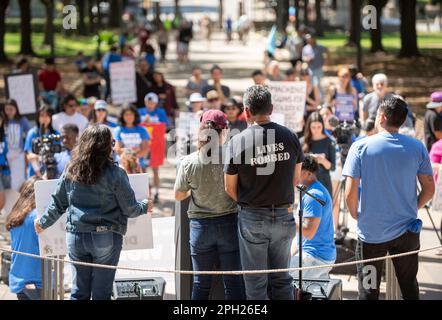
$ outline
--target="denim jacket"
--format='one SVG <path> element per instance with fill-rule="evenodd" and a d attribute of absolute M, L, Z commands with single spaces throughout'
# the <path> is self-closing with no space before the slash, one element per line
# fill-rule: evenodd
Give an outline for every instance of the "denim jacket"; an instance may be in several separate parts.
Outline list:
<path fill-rule="evenodd" d="M 49 205 L 42 216 L 39 221 L 40 226 L 45 229 L 51 226 L 62 216 L 64 212 L 67 212 L 67 219 L 66 230 L 69 232 L 80 232 L 113 231 L 124 235 L 127 230 L 127 219 L 136 217 L 147 213 L 147 200 L 139 202 L 135 199 L 135 195 L 129 183 L 128 177 L 124 170 L 119 167 L 114 163 L 106 168 L 102 175 L 94 185 L 87 185 L 80 183 L 71 181 L 63 174 L 58 183 Z"/>

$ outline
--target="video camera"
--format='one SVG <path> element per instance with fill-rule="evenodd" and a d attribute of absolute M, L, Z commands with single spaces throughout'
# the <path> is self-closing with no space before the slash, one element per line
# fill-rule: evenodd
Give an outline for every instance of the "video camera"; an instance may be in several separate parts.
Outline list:
<path fill-rule="evenodd" d="M 57 162 L 54 156 L 56 153 L 60 153 L 62 151 L 61 140 L 61 135 L 51 134 L 44 137 L 37 137 L 32 140 L 32 152 L 40 156 L 44 165 L 46 169 L 45 171 L 48 179 L 55 179 L 57 176 Z"/>
<path fill-rule="evenodd" d="M 333 135 L 336 139 L 336 141 L 340 149 L 340 152 L 342 165 L 344 165 L 350 148 L 353 142 L 353 136 L 358 134 L 359 129 L 357 125 L 354 121 L 348 122 L 350 121 L 341 121 L 335 128 L 333 131 Z"/>

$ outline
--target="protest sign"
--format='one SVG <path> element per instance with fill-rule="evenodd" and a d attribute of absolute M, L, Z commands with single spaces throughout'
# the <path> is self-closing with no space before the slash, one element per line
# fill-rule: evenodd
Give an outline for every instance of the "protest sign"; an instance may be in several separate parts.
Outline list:
<path fill-rule="evenodd" d="M 110 76 L 111 88 L 112 104 L 118 104 L 131 103 L 137 101 L 136 82 L 136 77 L 135 62 L 132 60 L 125 60 L 127 61 L 117 62 L 111 63 L 109 68 Z"/>
<path fill-rule="evenodd" d="M 19 110 L 21 115 L 35 114 L 37 110 L 37 100 L 38 92 L 37 88 L 34 74 L 30 73 L 25 74 L 10 74 L 5 76 L 5 89 L 7 98 L 16 100 Z"/>
<path fill-rule="evenodd" d="M 128 220 L 128 225 L 127 232 L 124 238 L 123 250 L 145 249 L 149 249 L 153 247 L 152 230 L 152 224 L 151 219 L 147 214 Z M 67 255 L 66 238 L 66 213 L 58 219 L 56 223 L 47 229 L 39 235 L 40 254 L 44 256 Z M 55 191 L 58 180 L 44 180 L 35 182 L 35 194 L 37 213 L 38 217 L 41 217 L 50 202 L 52 193 Z M 133 175 L 129 175 L 129 181 L 132 188 L 134 190 L 136 199 L 141 200 L 147 198 L 149 189 L 148 174 L 137 174 Z"/>
<path fill-rule="evenodd" d="M 305 111 L 307 85 L 305 81 L 299 81 L 295 82 L 269 82 L 268 87 L 272 95 L 273 112 L 284 114 L 285 122 L 285 126 L 294 131 L 298 132 L 302 130 Z"/>
<path fill-rule="evenodd" d="M 194 113 L 190 112 L 180 112 L 179 117 L 176 122 L 176 158 L 179 159 L 184 156 L 189 154 L 197 150 L 197 146 L 199 125 L 199 119 Z"/>
<path fill-rule="evenodd" d="M 157 168 L 162 165 L 163 165 L 165 157 L 165 153 L 166 143 L 165 139 L 166 129 L 166 123 L 151 123 L 147 124 L 140 124 L 146 128 L 150 137 L 150 157 L 149 166 L 152 168 Z"/>
<path fill-rule="evenodd" d="M 353 104 L 354 100 L 354 96 L 350 94 L 343 94 L 337 93 L 336 98 L 335 114 L 337 118 L 341 121 L 354 121 L 354 106 Z"/>

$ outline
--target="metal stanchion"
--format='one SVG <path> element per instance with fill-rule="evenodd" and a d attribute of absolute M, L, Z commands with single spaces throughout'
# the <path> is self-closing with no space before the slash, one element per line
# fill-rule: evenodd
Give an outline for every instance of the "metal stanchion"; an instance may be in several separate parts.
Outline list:
<path fill-rule="evenodd" d="M 64 261 L 60 261 L 59 264 L 59 300 L 64 300 L 65 291 L 64 288 Z M 66 256 L 60 256 L 58 257 L 64 260 L 64 258 Z"/>
<path fill-rule="evenodd" d="M 386 258 L 386 300 L 400 300 L 401 298 L 401 293 L 398 281 L 397 280 L 394 267 L 392 260 L 392 259 L 388 258 L 387 260 Z"/>
<path fill-rule="evenodd" d="M 64 261 L 55 261 L 44 259 L 43 258 L 42 262 L 42 300 L 64 300 L 64 293 L 65 295 L 64 286 Z M 64 256 L 57 256 L 57 258 L 64 259 Z"/>

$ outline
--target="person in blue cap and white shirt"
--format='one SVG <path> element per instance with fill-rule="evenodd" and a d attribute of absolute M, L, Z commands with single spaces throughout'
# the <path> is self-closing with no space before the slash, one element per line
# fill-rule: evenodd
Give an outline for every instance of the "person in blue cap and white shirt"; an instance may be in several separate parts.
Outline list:
<path fill-rule="evenodd" d="M 418 210 L 431 200 L 435 189 L 431 164 L 428 153 L 422 142 L 399 133 L 399 129 L 405 121 L 408 113 L 407 103 L 398 96 L 393 96 L 382 101 L 377 111 L 376 122 L 377 134 L 355 142 L 350 149 L 342 174 L 347 177 L 346 186 L 346 202 L 351 215 L 357 222 L 358 244 L 356 250 L 356 260 L 382 257 L 420 249 L 420 232 L 423 222 L 417 218 Z M 393 260 L 396 274 L 403 298 L 409 300 L 419 300 L 419 288 L 416 276 L 418 271 L 418 254 L 401 257 Z M 384 260 L 358 265 L 359 300 L 377 300 L 379 296 L 379 288 L 383 270 Z M 422 187 L 418 194 L 416 178 Z M 358 191 L 360 183 L 362 187 L 360 196 Z"/>

